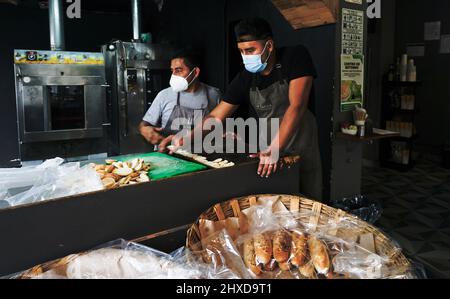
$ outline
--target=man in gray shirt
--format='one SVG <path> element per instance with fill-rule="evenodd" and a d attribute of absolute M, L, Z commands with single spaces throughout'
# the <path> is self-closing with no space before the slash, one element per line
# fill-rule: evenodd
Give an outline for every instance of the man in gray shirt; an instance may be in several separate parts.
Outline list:
<path fill-rule="evenodd" d="M 203 117 L 207 115 L 217 106 L 221 99 L 221 94 L 218 89 L 207 85 L 201 82 L 199 78 L 201 71 L 199 66 L 198 57 L 190 51 L 183 50 L 175 54 L 171 61 L 171 66 L 172 76 L 170 82 L 171 87 L 164 90 L 159 93 L 144 117 L 139 127 L 141 135 L 151 144 L 158 145 L 166 138 L 174 135 L 186 127 L 179 127 L 180 119 L 183 125 L 193 125 L 198 121 L 202 121 Z"/>

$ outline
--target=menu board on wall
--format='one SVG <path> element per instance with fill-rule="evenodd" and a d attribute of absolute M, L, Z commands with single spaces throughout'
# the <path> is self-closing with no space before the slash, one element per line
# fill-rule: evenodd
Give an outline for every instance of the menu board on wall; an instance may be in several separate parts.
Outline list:
<path fill-rule="evenodd" d="M 355 106 L 363 107 L 364 99 L 364 55 L 341 55 L 341 112 L 354 110 Z"/>
<path fill-rule="evenodd" d="M 364 12 L 359 10 L 355 10 L 343 8 L 342 11 L 342 54 L 351 55 L 364 55 Z"/>

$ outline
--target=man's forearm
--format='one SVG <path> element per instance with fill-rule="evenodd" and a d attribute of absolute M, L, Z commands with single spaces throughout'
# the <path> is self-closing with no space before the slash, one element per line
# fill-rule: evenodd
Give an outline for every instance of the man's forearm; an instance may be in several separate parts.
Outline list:
<path fill-rule="evenodd" d="M 271 146 L 276 147 L 282 152 L 288 145 L 298 128 L 305 113 L 306 109 L 304 106 L 300 107 L 293 106 L 291 105 L 286 111 L 282 122 L 281 122 L 279 131 L 276 137 L 275 137 Z"/>
<path fill-rule="evenodd" d="M 146 122 L 141 122 L 139 126 L 139 130 L 141 134 L 144 134 L 144 132 L 150 129 L 150 130 L 154 130 L 154 127 L 150 124 Z"/>

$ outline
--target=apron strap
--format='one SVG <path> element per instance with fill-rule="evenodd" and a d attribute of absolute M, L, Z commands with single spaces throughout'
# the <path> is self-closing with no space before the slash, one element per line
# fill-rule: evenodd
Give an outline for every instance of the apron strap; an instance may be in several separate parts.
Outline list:
<path fill-rule="evenodd" d="M 259 88 L 257 88 L 258 84 L 258 74 L 252 74 L 251 89 L 251 91 L 255 91 Z"/>
<path fill-rule="evenodd" d="M 274 68 L 274 70 L 276 73 L 279 83 L 284 84 L 288 82 L 284 79 L 282 69 L 282 65 L 281 63 L 277 63 Z M 258 88 L 260 76 L 259 74 L 253 74 L 252 77 L 251 85 L 251 89 L 252 91 L 256 91 Z"/>
<path fill-rule="evenodd" d="M 203 109 L 207 109 L 211 106 L 209 106 L 210 102 L 210 100 L 208 88 L 205 84 L 202 84 L 205 89 L 207 102 L 206 108 L 205 106 Z"/>
<path fill-rule="evenodd" d="M 286 82 L 286 81 L 283 77 L 282 69 L 282 65 L 283 64 L 279 63 L 275 65 L 275 70 L 277 73 L 278 80 L 281 84 L 285 84 Z"/>

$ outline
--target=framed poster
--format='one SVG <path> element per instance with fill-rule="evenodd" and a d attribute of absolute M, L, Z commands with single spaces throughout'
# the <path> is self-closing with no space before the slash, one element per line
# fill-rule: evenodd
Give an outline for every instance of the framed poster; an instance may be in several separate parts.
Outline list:
<path fill-rule="evenodd" d="M 356 106 L 363 107 L 364 101 L 364 55 L 346 55 L 342 54 L 341 57 L 341 111 L 352 111 Z"/>
<path fill-rule="evenodd" d="M 342 11 L 342 54 L 351 55 L 364 55 L 364 12 L 359 10 L 355 10 L 343 8 Z"/>

